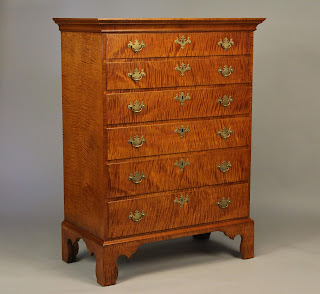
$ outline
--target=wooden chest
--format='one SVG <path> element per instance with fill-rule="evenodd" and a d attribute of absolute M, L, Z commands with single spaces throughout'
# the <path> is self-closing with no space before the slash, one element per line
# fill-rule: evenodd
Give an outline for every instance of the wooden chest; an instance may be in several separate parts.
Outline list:
<path fill-rule="evenodd" d="M 244 259 L 252 258 L 254 254 L 254 223 L 249 217 L 250 195 L 251 121 L 253 47 L 253 31 L 264 18 L 218 19 L 207 19 L 54 19 L 61 31 L 62 47 L 63 146 L 64 155 L 65 219 L 62 224 L 62 259 L 67 262 L 75 261 L 80 237 L 84 240 L 90 253 L 96 255 L 96 273 L 98 283 L 104 286 L 115 284 L 118 275 L 117 258 L 121 255 L 131 256 L 141 244 L 192 235 L 195 239 L 208 239 L 212 231 L 221 231 L 231 238 L 242 235 L 240 250 Z"/>

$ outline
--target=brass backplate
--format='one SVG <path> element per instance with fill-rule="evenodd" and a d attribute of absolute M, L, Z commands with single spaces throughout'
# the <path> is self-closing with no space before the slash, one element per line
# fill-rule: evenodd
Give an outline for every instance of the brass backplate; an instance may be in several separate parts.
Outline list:
<path fill-rule="evenodd" d="M 185 167 L 190 165 L 189 160 L 188 162 L 188 158 L 186 161 L 182 158 L 181 157 L 180 161 L 176 161 L 174 165 L 175 167 L 179 167 L 182 172 L 183 172 L 183 171 Z"/>
<path fill-rule="evenodd" d="M 141 174 L 137 171 L 133 174 L 135 175 L 130 174 L 128 179 L 130 180 L 128 181 L 131 181 L 136 184 L 138 184 L 143 181 L 143 179 L 147 178 L 146 177 L 144 173 L 145 172 L 141 172 Z"/>
<path fill-rule="evenodd" d="M 176 64 L 175 70 L 180 72 L 182 77 L 183 75 L 184 77 L 184 73 L 187 71 L 190 71 L 191 69 L 191 68 L 188 63 L 186 66 L 184 63 L 181 63 L 180 67 L 177 65 Z"/>
<path fill-rule="evenodd" d="M 230 198 L 228 196 L 228 199 L 226 199 L 223 197 L 220 202 L 220 200 L 217 201 L 217 205 L 222 209 L 224 209 L 228 207 L 228 206 L 231 202 Z"/>
<path fill-rule="evenodd" d="M 136 112 L 136 114 L 141 112 L 145 107 L 143 100 L 140 104 L 137 100 L 132 104 L 132 102 L 129 103 L 128 107 L 129 111 L 131 109 L 135 114 Z"/>
<path fill-rule="evenodd" d="M 222 47 L 223 49 L 227 51 L 230 47 L 231 48 L 232 45 L 234 45 L 233 39 L 231 37 L 230 41 L 227 37 L 222 40 L 221 38 L 220 41 L 219 40 L 218 45 Z"/>
<path fill-rule="evenodd" d="M 183 125 L 179 128 L 177 128 L 173 131 L 176 133 L 180 135 L 182 139 L 183 138 L 184 138 L 185 133 L 190 132 L 190 130 L 188 126 L 186 127 L 184 127 Z"/>
<path fill-rule="evenodd" d="M 187 39 L 183 36 L 180 38 L 180 41 L 178 37 L 177 38 L 174 42 L 177 44 L 180 44 L 181 45 L 181 49 L 185 49 L 184 48 L 186 44 L 190 44 L 191 42 L 190 38 L 188 36 Z"/>
<path fill-rule="evenodd" d="M 140 52 L 145 46 L 145 44 L 143 40 L 140 42 L 136 39 L 134 42 L 130 41 L 127 46 L 129 47 L 127 48 L 130 48 L 136 53 Z"/>
<path fill-rule="evenodd" d="M 133 214 L 131 211 L 129 215 L 129 219 L 130 219 L 135 222 L 140 222 L 143 218 L 144 217 L 147 215 L 145 213 L 142 209 L 141 213 L 139 210 L 136 210 Z"/>
<path fill-rule="evenodd" d="M 185 203 L 189 202 L 190 200 L 187 194 L 185 199 L 183 195 L 181 195 L 180 198 L 176 197 L 174 201 L 174 203 L 179 204 L 181 208 L 183 208 Z"/>
<path fill-rule="evenodd" d="M 138 68 L 136 68 L 132 73 L 131 69 L 128 74 L 128 78 L 129 77 L 134 81 L 137 83 L 139 81 L 144 77 L 145 77 L 146 73 L 145 73 L 143 68 L 140 72 Z"/>

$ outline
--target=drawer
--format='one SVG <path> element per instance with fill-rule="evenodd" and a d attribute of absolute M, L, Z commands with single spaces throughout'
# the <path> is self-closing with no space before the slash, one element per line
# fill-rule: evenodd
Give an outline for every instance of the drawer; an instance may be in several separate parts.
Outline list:
<path fill-rule="evenodd" d="M 237 85 L 219 85 L 203 89 L 186 89 L 159 91 L 152 91 L 108 94 L 106 96 L 106 124 L 113 124 L 143 122 L 190 118 L 219 116 L 243 114 L 248 114 L 251 110 L 251 86 L 246 84 L 241 84 Z"/>
<path fill-rule="evenodd" d="M 194 151 L 242 146 L 248 146 L 250 142 L 251 121 L 249 117 L 235 118 L 211 119 L 194 121 L 183 121 L 171 123 L 153 124 L 138 126 L 121 127 L 107 128 L 107 156 L 108 160 L 166 154 Z"/>
<path fill-rule="evenodd" d="M 165 230 L 185 227 L 195 225 L 203 224 L 232 219 L 248 217 L 249 213 L 249 188 L 248 184 L 239 184 L 235 185 L 188 190 L 172 193 L 173 192 L 145 196 L 135 199 L 113 201 L 108 203 L 109 237 L 114 238 Z M 222 207 L 229 205 L 223 209 L 217 204 L 218 200 Z M 226 202 L 228 200 L 232 201 L 230 203 Z"/>
<path fill-rule="evenodd" d="M 231 57 L 217 56 L 219 57 L 195 58 L 190 57 L 148 61 L 114 62 L 106 62 L 107 90 L 136 89 L 151 88 L 184 86 L 201 85 L 209 85 L 235 83 L 246 83 L 251 82 L 252 73 L 251 66 L 251 56 L 229 56 Z M 185 71 L 181 70 L 184 63 Z M 227 72 L 231 68 L 233 72 Z M 225 65 L 227 68 L 224 70 Z"/>
<path fill-rule="evenodd" d="M 228 149 L 226 150 L 217 150 L 184 154 L 176 154 L 165 157 L 148 160 L 138 160 L 126 162 L 109 164 L 107 165 L 108 173 L 108 198 L 127 196 L 179 189 L 226 183 L 236 182 L 249 180 L 250 174 L 250 150 L 246 149 L 234 150 Z"/>
<path fill-rule="evenodd" d="M 157 33 L 123 34 L 105 34 L 106 59 L 127 58 L 138 58 L 161 57 L 190 56 L 230 55 L 251 54 L 252 46 L 252 42 L 251 33 L 245 32 L 214 32 L 192 33 L 185 32 L 181 33 L 167 33 L 161 34 Z M 184 41 L 182 38 L 184 35 Z"/>

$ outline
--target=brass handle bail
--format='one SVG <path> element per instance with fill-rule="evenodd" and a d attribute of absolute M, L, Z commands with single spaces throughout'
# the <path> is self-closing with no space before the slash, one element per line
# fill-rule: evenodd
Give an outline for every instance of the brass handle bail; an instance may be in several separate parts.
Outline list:
<path fill-rule="evenodd" d="M 233 132 L 231 128 L 227 129 L 228 128 L 224 127 L 223 130 L 218 129 L 220 130 L 216 133 L 223 139 L 226 139 L 230 137 L 230 136 Z"/>
<path fill-rule="evenodd" d="M 146 73 L 145 73 L 143 68 L 141 71 L 141 73 L 137 67 L 132 73 L 131 69 L 128 74 L 128 78 L 129 76 L 133 81 L 137 83 L 139 81 L 144 77 L 145 77 Z"/>
<path fill-rule="evenodd" d="M 232 102 L 233 102 L 232 96 L 229 96 L 229 97 L 226 95 L 225 95 L 221 98 L 220 96 L 219 99 L 217 101 L 224 107 L 226 107 L 230 105 L 231 103 Z"/>
<path fill-rule="evenodd" d="M 143 137 L 142 135 L 140 139 L 138 135 L 137 134 L 134 138 L 130 137 L 128 141 L 129 144 L 132 144 L 133 147 L 138 148 L 142 146 L 145 141 L 146 143 L 145 137 L 144 139 L 144 135 Z"/>
<path fill-rule="evenodd" d="M 136 171 L 133 176 L 131 173 L 128 178 L 129 180 L 130 181 L 131 181 L 136 184 L 138 184 L 142 182 L 146 177 L 144 173 L 145 172 L 141 172 L 141 173 L 140 175 L 138 171 Z"/>
<path fill-rule="evenodd" d="M 223 197 L 220 202 L 220 200 L 217 201 L 217 205 L 222 209 L 224 209 L 228 207 L 228 206 L 231 202 L 230 198 L 228 196 L 228 199 L 226 199 Z"/>
<path fill-rule="evenodd" d="M 128 218 L 135 222 L 140 222 L 143 218 L 144 217 L 147 215 L 145 213 L 142 209 L 141 213 L 139 210 L 136 210 L 133 214 L 131 211 Z"/>
<path fill-rule="evenodd" d="M 223 49 L 227 51 L 230 47 L 231 48 L 232 45 L 234 45 L 233 39 L 231 37 L 230 42 L 227 37 L 225 38 L 224 38 L 223 42 L 221 38 L 220 41 L 219 40 L 218 45 L 222 47 Z"/>
<path fill-rule="evenodd" d="M 217 170 L 218 168 L 222 173 L 226 173 L 232 166 L 230 160 L 227 164 L 224 160 L 220 165 L 220 162 L 217 166 Z"/>
<path fill-rule="evenodd" d="M 145 46 L 145 44 L 143 40 L 140 42 L 136 39 L 134 42 L 130 41 L 127 46 L 129 47 L 127 48 L 130 48 L 136 53 L 140 52 Z"/>
<path fill-rule="evenodd" d="M 132 105 L 131 101 L 129 105 L 128 106 L 129 111 L 131 109 L 135 114 L 136 112 L 136 114 L 141 112 L 145 107 L 144 103 L 142 100 L 141 104 L 136 100 Z"/>
<path fill-rule="evenodd" d="M 227 77 L 231 75 L 232 74 L 234 70 L 233 69 L 231 65 L 228 69 L 228 66 L 226 65 L 222 68 L 223 67 L 219 67 L 218 72 L 219 74 L 220 72 L 223 77 Z"/>

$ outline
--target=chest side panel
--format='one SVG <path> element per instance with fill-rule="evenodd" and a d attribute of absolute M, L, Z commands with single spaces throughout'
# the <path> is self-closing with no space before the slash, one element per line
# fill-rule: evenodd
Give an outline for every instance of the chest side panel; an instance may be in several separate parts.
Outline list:
<path fill-rule="evenodd" d="M 62 93 L 63 115 L 63 138 L 65 213 L 65 220 L 98 237 L 105 238 L 105 227 L 102 220 L 105 218 L 104 193 L 105 195 L 104 173 L 103 119 L 103 106 L 102 95 L 103 91 L 102 74 L 102 34 L 62 32 Z"/>

